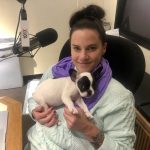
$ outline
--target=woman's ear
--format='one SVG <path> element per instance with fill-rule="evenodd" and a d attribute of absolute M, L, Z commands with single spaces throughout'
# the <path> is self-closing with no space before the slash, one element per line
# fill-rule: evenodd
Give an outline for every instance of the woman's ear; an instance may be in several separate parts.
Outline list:
<path fill-rule="evenodd" d="M 105 54 L 107 47 L 107 43 L 106 41 L 103 45 L 103 56 Z"/>

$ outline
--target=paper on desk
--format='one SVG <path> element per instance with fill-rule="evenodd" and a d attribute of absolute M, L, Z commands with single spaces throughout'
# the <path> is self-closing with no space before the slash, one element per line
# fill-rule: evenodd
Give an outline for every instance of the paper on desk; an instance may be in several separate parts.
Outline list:
<path fill-rule="evenodd" d="M 0 111 L 7 111 L 7 105 L 6 105 L 2 103 L 0 103 Z"/>
<path fill-rule="evenodd" d="M 6 139 L 5 141 L 6 137 L 7 123 L 7 117 L 8 115 L 7 106 L 1 103 L 0 104 L 0 150 L 5 150 L 5 143 Z"/>

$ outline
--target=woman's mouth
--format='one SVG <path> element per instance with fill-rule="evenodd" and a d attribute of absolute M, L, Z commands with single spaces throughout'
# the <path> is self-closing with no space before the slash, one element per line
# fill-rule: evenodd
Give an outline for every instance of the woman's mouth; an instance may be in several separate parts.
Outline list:
<path fill-rule="evenodd" d="M 78 64 L 80 64 L 83 65 L 81 64 L 86 65 L 92 63 L 90 62 L 78 62 Z"/>

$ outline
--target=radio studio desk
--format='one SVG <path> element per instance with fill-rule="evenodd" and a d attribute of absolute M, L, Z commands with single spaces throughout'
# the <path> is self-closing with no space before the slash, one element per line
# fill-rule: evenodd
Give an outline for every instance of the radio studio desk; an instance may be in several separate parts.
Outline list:
<path fill-rule="evenodd" d="M 6 150 L 22 150 L 22 104 L 20 102 L 13 99 L 9 97 L 0 97 L 0 102 L 6 105 L 7 105 L 8 117 L 7 125 L 6 138 Z"/>

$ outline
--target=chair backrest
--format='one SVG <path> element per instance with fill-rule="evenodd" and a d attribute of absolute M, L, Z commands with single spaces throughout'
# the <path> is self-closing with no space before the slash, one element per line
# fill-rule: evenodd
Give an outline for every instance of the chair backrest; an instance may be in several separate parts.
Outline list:
<path fill-rule="evenodd" d="M 120 37 L 109 35 L 107 35 L 107 48 L 106 52 L 104 56 L 109 62 L 111 69 L 112 69 L 113 77 L 114 78 L 120 82 L 128 89 L 134 93 L 135 93 L 138 88 L 139 87 L 144 75 L 145 71 L 145 60 L 142 51 L 138 45 L 127 39 Z M 71 49 L 69 39 L 64 45 L 60 53 L 59 60 L 60 60 L 63 58 L 71 55 Z"/>

